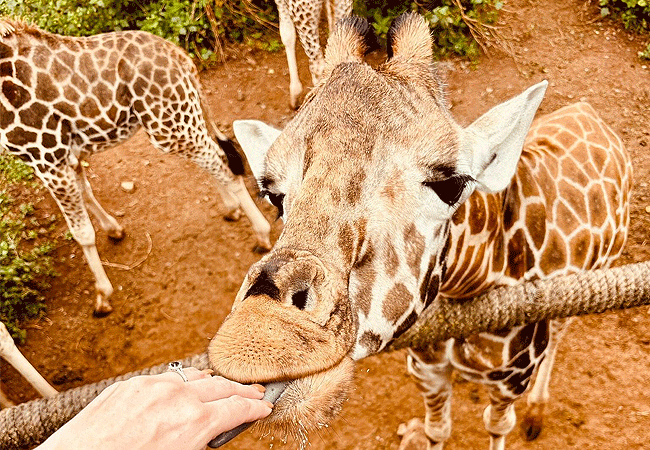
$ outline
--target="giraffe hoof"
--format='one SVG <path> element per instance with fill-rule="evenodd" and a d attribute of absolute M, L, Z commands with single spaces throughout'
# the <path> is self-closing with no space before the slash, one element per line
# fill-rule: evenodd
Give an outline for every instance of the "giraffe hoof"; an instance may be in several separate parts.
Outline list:
<path fill-rule="evenodd" d="M 528 441 L 535 440 L 540 434 L 542 430 L 543 421 L 541 417 L 529 416 L 525 417 L 521 424 L 521 427 L 524 438 Z"/>
<path fill-rule="evenodd" d="M 123 229 L 119 229 L 119 230 L 110 231 L 108 234 L 109 239 L 112 241 L 116 242 L 120 241 L 125 237 L 125 233 Z"/>
<path fill-rule="evenodd" d="M 223 216 L 224 220 L 225 220 L 229 222 L 234 222 L 239 221 L 242 215 L 242 211 L 238 208 L 234 210 L 227 213 Z"/>
<path fill-rule="evenodd" d="M 401 439 L 399 447 L 399 450 L 411 450 L 428 449 L 429 441 L 424 432 L 424 425 L 421 419 L 417 418 L 412 418 L 406 423 L 401 423 L 398 428 L 397 433 Z"/>
<path fill-rule="evenodd" d="M 110 305 L 106 304 L 96 307 L 93 312 L 93 316 L 97 318 L 100 318 L 108 316 L 113 310 L 113 309 Z"/>
<path fill-rule="evenodd" d="M 260 254 L 264 254 L 270 251 L 271 247 L 270 245 L 262 244 L 257 243 L 252 249 L 253 253 Z"/>

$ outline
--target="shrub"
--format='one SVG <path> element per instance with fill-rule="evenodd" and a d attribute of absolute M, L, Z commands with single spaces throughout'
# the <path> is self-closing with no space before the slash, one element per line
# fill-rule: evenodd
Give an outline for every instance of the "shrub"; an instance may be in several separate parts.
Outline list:
<path fill-rule="evenodd" d="M 0 15 L 8 15 L 22 18 L 47 31 L 72 36 L 86 36 L 105 32 L 132 29 L 142 29 L 163 37 L 186 49 L 191 55 L 201 61 L 209 61 L 215 57 L 215 51 L 219 52 L 222 38 L 234 42 L 241 42 L 269 49 L 278 48 L 277 39 L 269 33 L 277 21 L 277 11 L 264 0 L 168 0 L 143 0 L 136 2 L 124 0 L 6 0 L 0 3 Z"/>
<path fill-rule="evenodd" d="M 401 2 L 398 6 L 387 0 L 355 0 L 355 12 L 374 21 L 373 25 L 379 38 L 384 41 L 390 25 L 395 17 L 406 11 L 411 10 L 421 13 L 428 22 L 435 40 L 434 52 L 439 58 L 454 54 L 474 60 L 479 56 L 481 47 L 487 43 L 496 44 L 497 38 L 491 25 L 497 21 L 499 11 L 503 6 L 501 1 L 495 0 L 433 0 Z"/>
<path fill-rule="evenodd" d="M 608 16 L 621 21 L 626 29 L 632 30 L 643 34 L 650 35 L 650 0 L 599 0 L 600 12 L 603 17 Z M 643 59 L 650 59 L 650 42 L 647 43 L 645 49 L 639 52 L 639 57 Z"/>
<path fill-rule="evenodd" d="M 35 209 L 31 203 L 16 200 L 9 192 L 31 192 L 44 189 L 34 182 L 31 169 L 15 158 L 0 154 L 0 319 L 7 327 L 11 335 L 21 343 L 25 337 L 25 332 L 21 327 L 22 322 L 40 317 L 45 311 L 43 292 L 50 286 L 48 282 L 54 274 L 51 254 L 55 245 L 40 234 L 37 230 L 44 229 L 44 225 L 53 226 L 54 219 L 50 219 L 49 223 L 43 224 L 35 216 Z"/>

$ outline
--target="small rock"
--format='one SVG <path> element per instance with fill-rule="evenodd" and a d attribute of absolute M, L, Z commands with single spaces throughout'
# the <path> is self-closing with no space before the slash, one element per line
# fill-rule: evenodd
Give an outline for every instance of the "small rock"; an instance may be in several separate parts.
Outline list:
<path fill-rule="evenodd" d="M 269 68 L 268 70 L 268 74 L 274 74 L 275 72 L 276 71 L 272 68 Z"/>
<path fill-rule="evenodd" d="M 244 101 L 245 99 L 245 97 L 244 92 L 240 89 L 238 89 L 236 95 L 237 100 L 240 101 Z"/>
<path fill-rule="evenodd" d="M 650 206 L 646 206 L 645 211 L 648 213 L 650 213 Z"/>
<path fill-rule="evenodd" d="M 121 183 L 121 187 L 124 191 L 128 193 L 133 192 L 134 188 L 135 188 L 134 183 L 135 182 L 129 181 L 125 181 Z"/>
<path fill-rule="evenodd" d="M 123 217 L 125 216 L 125 212 L 121 210 L 117 210 L 119 211 L 115 211 L 114 214 L 117 217 Z"/>

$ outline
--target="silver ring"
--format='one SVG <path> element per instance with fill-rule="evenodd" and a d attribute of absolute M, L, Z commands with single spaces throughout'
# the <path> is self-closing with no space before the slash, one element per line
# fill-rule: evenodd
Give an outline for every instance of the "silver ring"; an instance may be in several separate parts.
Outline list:
<path fill-rule="evenodd" d="M 168 364 L 168 371 L 174 372 L 178 374 L 182 378 L 184 382 L 188 382 L 189 381 L 183 370 L 182 363 L 179 361 L 173 361 Z"/>

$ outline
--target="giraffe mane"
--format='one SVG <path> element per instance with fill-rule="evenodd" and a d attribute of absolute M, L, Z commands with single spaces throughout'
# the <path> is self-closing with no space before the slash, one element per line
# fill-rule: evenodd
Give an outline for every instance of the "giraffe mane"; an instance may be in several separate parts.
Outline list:
<path fill-rule="evenodd" d="M 21 19 L 10 17 L 0 17 L 0 37 L 7 37 L 14 34 L 25 33 L 37 35 L 42 35 L 46 33 L 36 26 L 25 21 Z"/>

